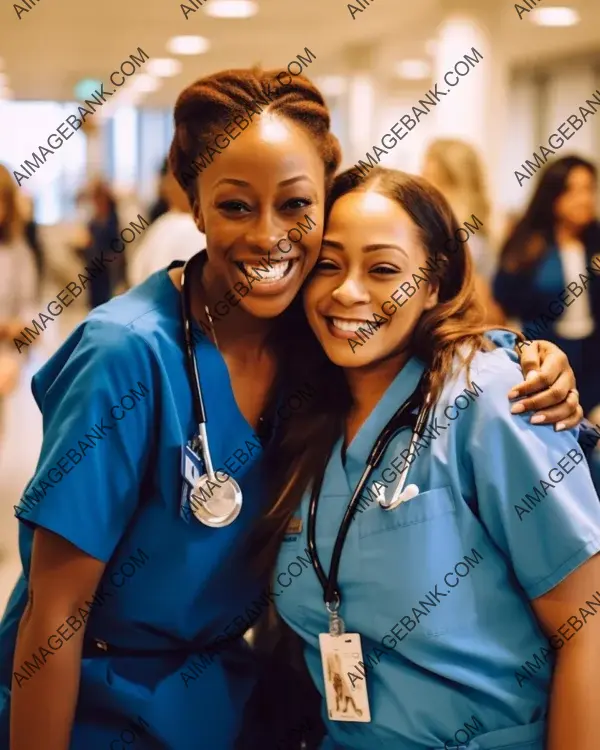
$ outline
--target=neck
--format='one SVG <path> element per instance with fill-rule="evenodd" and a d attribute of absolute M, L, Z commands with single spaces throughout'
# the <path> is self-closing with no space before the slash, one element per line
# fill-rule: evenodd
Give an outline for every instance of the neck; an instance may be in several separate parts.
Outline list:
<path fill-rule="evenodd" d="M 576 240 L 580 241 L 582 229 L 578 226 L 567 222 L 560 222 L 556 228 L 555 233 L 556 240 L 559 245 Z"/>
<path fill-rule="evenodd" d="M 365 419 L 370 414 L 395 378 L 411 356 L 411 352 L 406 349 L 382 361 L 378 361 L 375 365 L 357 368 L 349 368 L 345 370 L 345 375 L 351 394 L 353 403 L 352 414 Z"/>
<path fill-rule="evenodd" d="M 207 306 L 213 318 L 212 322 L 218 343 L 218 347 L 222 353 L 232 353 L 251 360 L 249 355 L 260 356 L 266 348 L 266 340 L 273 327 L 273 321 L 269 319 L 261 319 L 247 313 L 240 306 L 232 307 L 226 300 L 225 294 L 231 290 L 226 281 L 215 273 L 210 263 L 206 263 L 201 276 L 192 281 L 197 292 L 192 299 L 192 312 L 195 318 L 205 323 L 210 330 L 211 325 L 207 318 L 204 307 Z M 214 305 L 226 309 L 225 314 L 219 314 Z"/>

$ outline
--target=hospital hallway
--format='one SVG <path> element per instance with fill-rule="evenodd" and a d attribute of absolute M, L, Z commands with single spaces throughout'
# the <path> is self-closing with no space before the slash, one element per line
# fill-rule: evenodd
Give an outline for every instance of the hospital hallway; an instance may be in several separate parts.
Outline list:
<path fill-rule="evenodd" d="M 17 504 L 27 483 L 33 475 L 42 442 L 42 418 L 31 391 L 31 378 L 58 347 L 77 323 L 84 317 L 87 311 L 84 305 L 78 307 L 74 305 L 75 309 L 69 310 L 56 320 L 57 327 L 48 326 L 28 356 L 23 351 L 22 356 L 26 360 L 21 370 L 18 385 L 2 405 L 2 426 L 0 436 L 0 484 L 2 501 L 0 505 L 0 611 L 3 612 L 13 587 L 21 570 L 18 546 L 18 523 L 12 507 Z"/>

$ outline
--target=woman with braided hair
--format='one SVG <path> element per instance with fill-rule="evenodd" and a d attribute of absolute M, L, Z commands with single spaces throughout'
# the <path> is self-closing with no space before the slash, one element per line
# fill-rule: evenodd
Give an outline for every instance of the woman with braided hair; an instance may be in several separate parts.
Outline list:
<path fill-rule="evenodd" d="M 275 412 L 283 420 L 282 402 L 300 307 L 294 300 L 319 256 L 327 194 L 340 160 L 339 144 L 330 131 L 330 115 L 318 90 L 302 74 L 284 81 L 278 71 L 229 70 L 198 80 L 182 92 L 175 105 L 175 130 L 169 165 L 189 197 L 197 227 L 207 237 L 207 247 L 185 271 L 190 286 L 195 348 L 204 393 L 213 462 L 218 474 L 233 476 L 245 495 L 242 511 L 234 523 L 219 529 L 206 527 L 190 513 L 190 486 L 185 449 L 196 428 L 180 313 L 182 264 L 179 260 L 91 313 L 33 379 L 32 390 L 44 417 L 44 440 L 37 469 L 17 510 L 23 568 L 1 625 L 0 746 L 12 750 L 119 750 L 131 744 L 137 750 L 230 750 L 241 730 L 241 716 L 256 679 L 255 661 L 242 636 L 276 594 L 249 564 L 246 541 L 268 502 L 261 471 L 263 448 L 277 443 L 278 427 L 266 431 L 260 427 Z M 560 391 L 575 386 L 566 360 L 554 352 L 542 364 L 542 375 Z M 548 420 L 579 421 L 578 404 L 571 397 L 548 413 Z M 557 401 L 555 394 L 535 396 L 544 408 Z"/>

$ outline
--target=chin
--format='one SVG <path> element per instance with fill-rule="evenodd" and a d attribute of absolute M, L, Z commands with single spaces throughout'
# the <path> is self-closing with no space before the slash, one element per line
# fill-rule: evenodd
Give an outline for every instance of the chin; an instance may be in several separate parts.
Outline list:
<path fill-rule="evenodd" d="M 253 297 L 251 292 L 240 301 L 239 308 L 243 309 L 245 313 L 251 316 L 262 319 L 270 319 L 278 317 L 286 311 L 292 303 L 300 290 L 289 290 L 282 294 L 276 296 L 262 297 Z"/>
<path fill-rule="evenodd" d="M 348 341 L 341 340 L 337 340 L 326 334 L 324 336 L 319 336 L 319 342 L 329 360 L 335 365 L 344 369 L 363 366 L 366 362 L 370 362 L 372 357 L 365 354 L 361 356 L 359 347 L 353 352 Z"/>

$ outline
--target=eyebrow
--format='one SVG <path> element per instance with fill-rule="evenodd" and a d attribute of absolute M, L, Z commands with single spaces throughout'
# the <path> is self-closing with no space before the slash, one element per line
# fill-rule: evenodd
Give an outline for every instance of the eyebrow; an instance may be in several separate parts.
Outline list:
<path fill-rule="evenodd" d="M 221 178 L 215 185 L 215 187 L 221 184 L 225 183 L 232 184 L 237 186 L 246 187 L 250 187 L 250 183 L 246 181 L 232 178 Z M 312 182 L 311 178 L 307 174 L 302 174 L 282 181 L 278 183 L 278 186 L 286 186 L 302 180 L 307 180 Z"/>
<path fill-rule="evenodd" d="M 402 247 L 392 244 L 378 243 L 376 244 L 371 244 L 364 247 L 363 250 L 365 253 L 372 252 L 384 249 L 394 249 L 399 251 L 408 258 L 408 254 Z M 323 237 L 322 244 L 340 250 L 344 250 L 344 246 L 342 243 L 324 238 Z"/>

